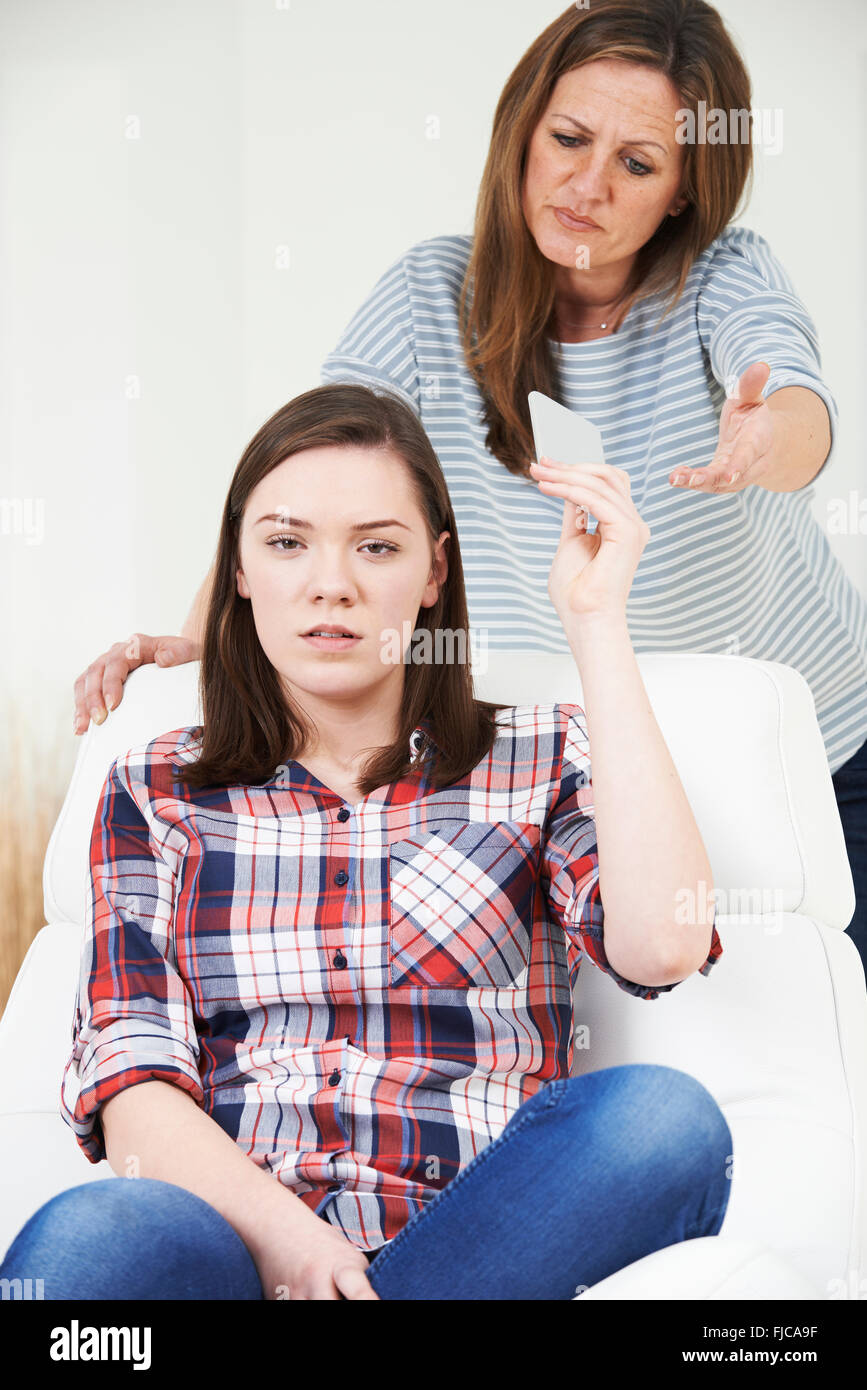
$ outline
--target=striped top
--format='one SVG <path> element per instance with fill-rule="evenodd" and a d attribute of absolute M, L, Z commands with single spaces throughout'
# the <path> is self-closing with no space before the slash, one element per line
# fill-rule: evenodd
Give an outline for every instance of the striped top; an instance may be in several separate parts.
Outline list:
<path fill-rule="evenodd" d="M 91 835 L 89 892 L 71 1051 L 61 1082 L 61 1113 L 91 1163 L 106 1157 L 99 1112 L 110 1096 L 156 1078 L 181 1088 L 260 1166 L 363 1250 L 375 1250 L 390 1239 L 503 1129 L 518 1107 L 549 1081 L 570 1076 L 574 1049 L 572 997 L 584 955 L 628 994 L 650 1001 L 676 987 L 627 981 L 607 962 L 588 738 L 584 713 L 578 705 L 546 704 L 500 709 L 493 748 L 466 776 L 439 790 L 431 785 L 432 729 L 423 719 L 409 739 L 410 771 L 351 805 L 293 759 L 265 783 L 189 789 L 172 775 L 201 752 L 198 726 L 175 730 L 125 752 L 109 769 Z M 711 914 L 694 925 L 709 953 L 697 973 L 707 976 L 724 951 Z"/>
<path fill-rule="evenodd" d="M 850 758 L 867 738 L 867 603 L 848 578 L 811 511 L 812 485 L 793 493 L 771 493 L 757 486 L 720 496 L 674 488 L 667 481 L 676 466 L 704 467 L 715 454 L 726 385 L 757 360 L 772 367 L 765 395 L 792 384 L 811 388 L 825 401 L 831 417 L 832 453 L 837 430 L 837 406 L 823 379 L 816 327 L 766 240 L 747 228 L 731 226 L 694 263 L 678 307 L 656 331 L 665 298 L 657 294 L 634 306 L 616 334 L 587 343 L 551 343 L 560 367 L 562 403 L 592 420 L 602 432 L 606 462 L 629 472 L 633 502 L 653 533 L 639 562 L 626 610 L 634 650 L 735 654 L 785 663 L 801 672 L 811 689 L 832 772 Z M 561 530 L 562 500 L 540 494 L 535 483 L 512 475 L 486 448 L 481 396 L 465 363 L 458 332 L 458 296 L 473 242 L 469 235 L 442 235 L 416 244 L 386 271 L 348 325 L 320 371 L 322 383 L 350 381 L 395 390 L 419 415 L 443 468 L 454 505 L 466 576 L 470 623 L 477 646 L 568 652 L 567 640 L 547 593 L 547 579 Z"/>

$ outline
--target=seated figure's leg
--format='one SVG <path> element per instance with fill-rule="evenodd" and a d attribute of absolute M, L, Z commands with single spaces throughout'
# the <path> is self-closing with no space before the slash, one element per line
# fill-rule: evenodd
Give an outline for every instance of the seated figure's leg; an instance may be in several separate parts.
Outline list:
<path fill-rule="evenodd" d="M 113 1177 L 82 1184 L 57 1194 L 34 1213 L 11 1244 L 0 1267 L 0 1280 L 42 1280 L 42 1297 L 53 1300 L 102 1299 L 166 1300 L 189 1299 L 261 1299 L 263 1295 L 255 1263 L 237 1232 L 210 1204 L 182 1187 L 156 1179 Z M 21 1296 L 12 1289 L 8 1297 Z"/>
<path fill-rule="evenodd" d="M 373 1258 L 367 1276 L 380 1298 L 409 1300 L 572 1299 L 576 1293 L 654 1251 L 687 1239 L 718 1234 L 729 1199 L 732 1140 L 727 1122 L 714 1098 L 698 1080 L 679 1069 L 647 1064 L 629 1064 L 552 1082 L 520 1107 L 498 1137 L 483 1150 Z"/>

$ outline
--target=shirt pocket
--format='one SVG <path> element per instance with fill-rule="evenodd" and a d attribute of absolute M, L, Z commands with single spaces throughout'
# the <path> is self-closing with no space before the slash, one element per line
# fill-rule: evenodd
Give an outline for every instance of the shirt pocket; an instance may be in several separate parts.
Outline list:
<path fill-rule="evenodd" d="M 515 987 L 522 984 L 528 967 L 540 852 L 540 826 L 522 822 L 448 822 L 392 844 L 389 849 L 390 945 L 390 981 L 393 986 L 417 986 L 429 989 L 466 989 L 470 987 Z"/>

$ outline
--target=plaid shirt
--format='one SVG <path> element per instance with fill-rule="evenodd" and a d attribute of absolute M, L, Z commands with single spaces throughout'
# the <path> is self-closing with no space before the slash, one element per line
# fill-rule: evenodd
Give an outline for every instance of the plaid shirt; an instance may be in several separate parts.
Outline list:
<path fill-rule="evenodd" d="M 351 806 L 293 760 L 263 784 L 189 790 L 173 779 L 173 768 L 198 756 L 200 729 L 192 726 L 159 736 L 116 759 L 108 773 L 92 830 L 89 898 L 71 1052 L 62 1078 L 61 1111 L 92 1163 L 106 1157 L 97 1111 L 108 1098 L 134 1083 L 160 1078 L 183 1089 L 261 1166 L 364 1251 L 379 1248 L 499 1134 L 519 1106 L 550 1080 L 570 1076 L 573 1055 L 572 992 L 584 953 L 629 993 L 646 1000 L 675 987 L 632 984 L 612 970 L 605 955 L 588 740 L 583 710 L 572 703 L 502 709 L 494 748 L 466 777 L 439 791 L 428 784 L 432 735 L 427 719 L 414 730 L 410 773 Z M 723 951 L 714 925 L 705 976 Z"/>

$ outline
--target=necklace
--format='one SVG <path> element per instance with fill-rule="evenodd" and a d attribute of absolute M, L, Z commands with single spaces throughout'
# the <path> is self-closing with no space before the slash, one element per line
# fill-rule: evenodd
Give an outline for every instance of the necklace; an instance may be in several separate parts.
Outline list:
<path fill-rule="evenodd" d="M 574 331 L 581 331 L 587 329 L 593 329 L 597 328 L 606 329 L 609 327 L 607 322 L 597 325 L 591 325 L 587 324 L 579 325 L 560 319 L 561 325 Z"/>
<path fill-rule="evenodd" d="M 606 329 L 610 326 L 608 321 L 598 324 L 576 324 L 566 320 L 558 313 L 557 317 L 560 324 L 565 328 L 578 331 L 589 329 Z"/>

